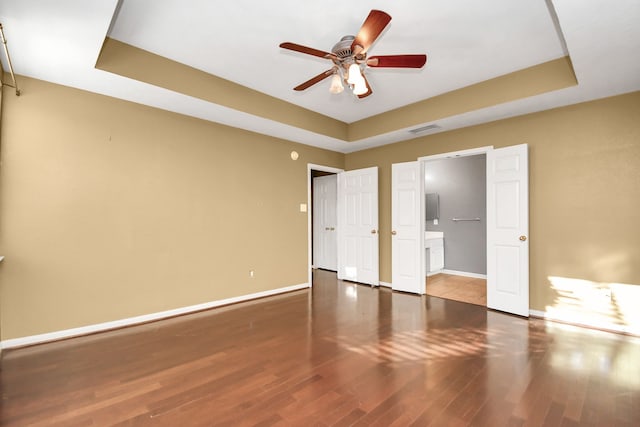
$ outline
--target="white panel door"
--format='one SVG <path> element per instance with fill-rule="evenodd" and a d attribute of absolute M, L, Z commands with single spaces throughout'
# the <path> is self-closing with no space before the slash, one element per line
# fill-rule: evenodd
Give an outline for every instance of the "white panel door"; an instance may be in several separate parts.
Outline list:
<path fill-rule="evenodd" d="M 313 264 L 316 268 L 320 268 L 335 271 L 337 271 L 337 176 L 335 174 L 313 178 Z"/>
<path fill-rule="evenodd" d="M 423 220 L 421 222 L 421 182 L 420 163 L 416 161 L 392 165 L 392 290 L 421 294 L 425 293 L 425 276 L 422 271 L 422 262 L 421 258 L 424 254 L 422 239 Z"/>
<path fill-rule="evenodd" d="M 378 215 L 378 172 L 377 167 L 338 173 L 338 279 L 347 280 L 379 286 Z"/>
<path fill-rule="evenodd" d="M 528 231 L 528 167 L 527 144 L 491 150 L 487 154 L 487 307 L 523 316 L 529 317 L 529 254 Z"/>

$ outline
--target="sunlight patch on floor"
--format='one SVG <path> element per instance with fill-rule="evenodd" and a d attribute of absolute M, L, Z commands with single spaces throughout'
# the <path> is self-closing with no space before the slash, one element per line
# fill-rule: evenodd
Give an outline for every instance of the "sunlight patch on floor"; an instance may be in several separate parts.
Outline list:
<path fill-rule="evenodd" d="M 325 339 L 335 343 L 347 350 L 379 362 L 416 362 L 443 359 L 455 357 L 462 358 L 484 354 L 492 356 L 496 356 L 521 352 L 521 349 L 513 348 L 508 338 L 509 334 L 498 329 L 491 331 L 479 328 L 462 328 L 454 330 L 415 330 L 396 332 L 385 338 L 368 342 L 362 342 L 351 336 L 326 337 Z"/>
<path fill-rule="evenodd" d="M 640 334 L 640 311 L 638 307 L 640 303 L 640 285 L 599 282 L 572 278 L 549 276 L 548 278 L 552 289 L 557 294 L 553 304 L 546 307 L 546 313 L 549 318 L 608 329 L 613 329 L 635 334 Z"/>

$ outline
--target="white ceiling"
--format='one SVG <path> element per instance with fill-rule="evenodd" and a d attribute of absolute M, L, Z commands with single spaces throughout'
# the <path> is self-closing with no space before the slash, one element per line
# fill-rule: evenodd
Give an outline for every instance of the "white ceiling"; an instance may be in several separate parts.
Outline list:
<path fill-rule="evenodd" d="M 579 81 L 578 86 L 438 120 L 443 131 L 640 89 L 640 0 L 505 0 L 409 1 L 348 1 L 326 0 L 322 2 L 237 0 L 226 2 L 199 0 L 65 0 L 53 2 L 42 0 L 3 0 L 0 4 L 0 15 L 15 69 L 18 74 L 75 87 L 344 153 L 411 138 L 405 129 L 355 142 L 341 141 L 95 69 L 95 65 L 104 37 L 111 37 L 328 116 L 349 123 L 466 86 L 569 54 Z M 327 60 L 277 48 L 281 42 L 289 41 L 327 51 L 344 35 L 356 33 L 370 10 L 376 8 L 391 14 L 392 22 L 369 51 L 371 55 L 427 53 L 427 65 L 421 70 L 368 69 L 366 73 L 374 94 L 360 101 L 348 93 L 330 95 L 328 79 L 301 93 L 291 88 L 331 67 Z"/>

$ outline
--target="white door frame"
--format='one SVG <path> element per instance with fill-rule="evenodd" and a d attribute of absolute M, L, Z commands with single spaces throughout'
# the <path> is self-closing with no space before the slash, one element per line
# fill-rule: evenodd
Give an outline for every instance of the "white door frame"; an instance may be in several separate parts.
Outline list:
<path fill-rule="evenodd" d="M 483 154 L 486 156 L 488 152 L 493 150 L 494 146 L 485 146 L 481 147 L 453 152 L 443 153 L 417 158 L 421 165 L 421 174 L 423 178 L 421 182 L 421 191 L 423 195 L 425 192 L 425 187 L 424 178 L 427 161 L 446 159 L 450 159 Z M 421 233 L 420 239 L 421 241 L 420 245 L 423 253 L 421 257 L 422 271 L 426 273 L 426 257 L 424 253 L 424 247 L 425 243 L 424 238 L 424 233 Z M 420 215 L 421 219 L 426 217 L 426 207 L 424 201 L 422 201 L 420 209 L 421 209 Z M 485 180 L 485 187 L 486 185 L 486 178 Z M 486 197 L 488 198 L 488 193 Z M 486 200 L 487 204 L 488 200 Z"/>
<path fill-rule="evenodd" d="M 309 287 L 313 287 L 312 276 L 312 268 L 313 264 L 312 253 L 312 244 L 313 240 L 312 231 L 312 196 L 311 198 L 312 190 L 312 170 L 322 171 L 323 172 L 336 173 L 344 172 L 344 169 L 341 169 L 327 166 L 308 163 L 307 166 L 307 214 L 308 236 L 308 281 Z"/>

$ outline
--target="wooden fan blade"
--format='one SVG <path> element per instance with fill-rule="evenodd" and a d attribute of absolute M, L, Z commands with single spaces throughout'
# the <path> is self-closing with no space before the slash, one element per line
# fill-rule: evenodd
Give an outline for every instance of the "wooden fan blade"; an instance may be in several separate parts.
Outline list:
<path fill-rule="evenodd" d="M 295 91 L 302 91 L 334 74 L 334 69 L 332 68 L 322 73 L 299 85 L 294 88 Z"/>
<path fill-rule="evenodd" d="M 335 56 L 331 53 L 312 48 L 297 44 L 289 42 L 284 42 L 279 45 L 279 47 L 286 49 L 311 55 L 319 57 L 324 58 L 330 59 Z"/>
<path fill-rule="evenodd" d="M 399 55 L 377 56 L 373 56 L 367 59 L 366 64 L 370 67 L 380 67 L 403 68 L 422 68 L 425 64 L 428 56 L 421 54 L 411 55 Z"/>
<path fill-rule="evenodd" d="M 357 95 L 359 99 L 365 98 L 366 97 L 372 94 L 372 90 L 368 81 L 366 78 L 367 77 L 363 74 L 362 78 L 363 77 L 365 81 L 367 89 L 369 89 L 364 94 L 358 95 Z"/>
<path fill-rule="evenodd" d="M 391 16 L 384 12 L 379 10 L 371 10 L 371 11 L 354 40 L 351 47 L 352 52 L 356 55 L 364 54 L 379 36 L 391 20 Z"/>

